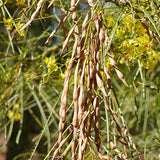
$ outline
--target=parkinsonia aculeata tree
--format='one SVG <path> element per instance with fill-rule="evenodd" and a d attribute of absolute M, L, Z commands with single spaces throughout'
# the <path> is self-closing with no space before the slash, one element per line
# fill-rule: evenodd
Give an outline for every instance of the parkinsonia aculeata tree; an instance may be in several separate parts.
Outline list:
<path fill-rule="evenodd" d="M 72 54 L 65 73 L 64 84 L 61 100 L 59 130 L 58 145 L 53 154 L 52 159 L 60 157 L 64 145 L 67 141 L 71 142 L 72 159 L 84 159 L 85 156 L 88 150 L 92 150 L 93 153 L 95 149 L 91 149 L 91 143 L 96 145 L 95 155 L 101 159 L 111 159 L 115 156 L 111 152 L 115 152 L 120 159 L 128 159 L 133 158 L 133 155 L 138 152 L 127 129 L 121 109 L 113 87 L 112 76 L 115 73 L 125 86 L 129 87 L 117 63 L 121 63 L 122 64 L 138 62 L 140 69 L 145 68 L 147 69 L 153 67 L 160 58 L 160 53 L 153 48 L 153 43 L 160 43 L 159 38 L 160 34 L 153 18 L 149 14 L 145 1 L 114 0 L 110 1 L 99 1 L 88 0 L 89 11 L 79 11 L 78 5 L 82 2 L 79 0 L 71 0 L 70 7 L 65 16 L 63 17 L 46 42 L 46 44 L 52 39 L 57 32 L 68 20 L 72 21 L 72 26 L 64 40 L 62 48 L 61 55 L 65 52 L 67 47 L 72 48 Z M 64 132 L 67 127 L 66 125 L 67 113 L 70 109 L 68 105 L 68 98 L 71 75 L 74 75 L 74 85 L 72 103 L 70 107 L 74 108 L 70 131 L 67 136 Z M 101 136 L 100 111 L 105 109 L 106 116 L 110 121 L 106 120 L 107 126 L 107 131 L 106 148 L 101 141 Z M 25 24 L 21 30 L 23 30 L 30 25 L 42 6 L 45 0 L 39 0 L 36 11 L 32 15 L 30 20 Z M 113 96 L 117 106 L 113 106 L 110 100 Z M 108 2 L 111 2 L 113 10 L 109 10 Z M 152 2 L 156 9 L 159 3 L 155 1 Z M 124 152 L 120 151 L 119 147 L 124 147 Z M 119 110 L 119 115 L 115 114 L 115 110 Z M 114 130 L 118 136 L 110 133 Z M 51 1 L 50 6 L 57 2 Z M 71 39 L 74 44 L 71 43 Z"/>

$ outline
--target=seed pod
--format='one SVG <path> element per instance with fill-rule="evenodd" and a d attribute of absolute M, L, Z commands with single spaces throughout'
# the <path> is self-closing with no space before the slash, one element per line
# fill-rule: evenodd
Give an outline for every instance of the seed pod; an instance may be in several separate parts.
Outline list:
<path fill-rule="evenodd" d="M 60 142 L 59 146 L 55 151 L 51 160 L 54 160 L 60 151 L 63 145 L 64 145 L 71 134 L 73 132 L 70 132 L 66 138 Z"/>
<path fill-rule="evenodd" d="M 88 24 L 89 13 L 87 13 L 82 25 L 82 32 L 85 31 L 86 31 Z"/>
<path fill-rule="evenodd" d="M 110 86 L 111 84 L 111 78 L 109 74 L 109 72 L 106 66 L 104 66 L 104 73 L 106 74 L 107 80 L 109 84 Z"/>
<path fill-rule="evenodd" d="M 119 71 L 120 70 L 115 68 L 115 70 L 117 74 L 117 75 L 122 82 L 128 87 L 128 85 L 125 79 L 124 78 L 123 74 Z"/>
<path fill-rule="evenodd" d="M 71 0 L 71 7 L 75 7 L 76 0 Z"/>
<path fill-rule="evenodd" d="M 72 160 L 75 160 L 76 145 L 76 141 L 78 126 L 78 99 L 79 95 L 78 91 L 79 93 L 77 86 L 77 81 L 78 71 L 79 65 L 79 61 L 78 61 L 75 72 L 74 77 L 74 89 L 73 94 L 74 108 L 73 123 L 73 134 L 72 149 Z"/>
<path fill-rule="evenodd" d="M 105 37 L 105 33 L 102 27 L 100 28 L 99 37 L 101 45 L 101 64 L 103 68 L 104 65 L 104 43 Z M 97 70 L 99 70 L 98 68 Z"/>
<path fill-rule="evenodd" d="M 64 24 L 70 15 L 71 13 L 69 11 L 68 15 L 65 16 L 64 19 L 63 18 L 53 31 L 45 43 L 46 45 L 48 43 L 51 38 L 52 40 L 52 36 L 53 38 L 54 36 L 57 32 L 61 25 Z"/>
<path fill-rule="evenodd" d="M 96 62 L 98 63 L 100 60 L 100 54 L 99 50 L 96 54 Z"/>
<path fill-rule="evenodd" d="M 88 0 L 88 3 L 90 7 L 92 7 L 94 3 L 93 4 L 93 0 Z"/>
<path fill-rule="evenodd" d="M 71 59 L 67 68 L 67 69 L 64 82 L 64 86 L 61 98 L 61 106 L 59 114 L 60 114 L 59 130 L 60 134 L 59 132 L 59 137 L 58 139 L 59 145 L 62 140 L 62 133 L 64 129 L 66 117 L 66 109 L 68 100 L 67 99 L 69 87 L 69 80 L 71 75 L 71 71 L 73 64 L 75 58 L 71 58 Z"/>
<path fill-rule="evenodd" d="M 94 66 L 92 61 L 90 61 L 90 79 L 93 80 L 94 76 Z"/>
<path fill-rule="evenodd" d="M 99 22 L 97 13 L 95 13 L 93 19 L 95 23 L 97 31 L 99 31 Z"/>
<path fill-rule="evenodd" d="M 87 58 L 86 59 L 83 65 L 82 73 L 80 79 L 79 85 L 80 89 L 79 100 L 78 98 L 79 109 L 78 116 L 79 122 L 81 122 L 84 108 L 85 101 L 84 88 L 83 83 L 84 85 L 84 77 L 85 69 Z"/>
<path fill-rule="evenodd" d="M 105 33 L 103 29 L 104 28 L 100 28 L 99 38 L 102 43 L 104 42 L 105 38 Z"/>
<path fill-rule="evenodd" d="M 82 152 L 83 153 L 86 147 L 88 140 L 88 138 L 86 136 L 85 139 L 83 143 L 81 148 Z"/>
<path fill-rule="evenodd" d="M 99 111 L 100 113 L 99 108 L 98 95 L 96 95 L 96 98 L 95 96 L 93 103 L 94 113 L 94 117 L 95 125 L 94 123 L 95 133 L 95 143 L 97 147 L 98 153 L 100 150 L 100 138 L 99 134 L 100 130 L 99 117 Z"/>
<path fill-rule="evenodd" d="M 96 81 L 99 88 L 105 97 L 107 97 L 107 93 L 106 93 L 102 79 L 100 77 L 100 73 L 97 72 L 96 75 Z"/>
<path fill-rule="evenodd" d="M 76 22 L 77 20 L 77 13 L 75 12 L 73 12 L 72 17 L 73 21 Z"/>
<path fill-rule="evenodd" d="M 70 30 L 66 39 L 63 44 L 62 50 L 60 55 L 62 55 L 63 51 L 67 48 L 69 41 L 69 40 L 73 34 L 74 32 L 74 30 L 76 26 L 74 24 L 74 27 Z"/>
<path fill-rule="evenodd" d="M 116 64 L 115 60 L 109 55 L 109 59 L 111 64 L 113 67 L 117 67 Z"/>
<path fill-rule="evenodd" d="M 71 6 L 69 10 L 71 12 L 75 11 L 76 7 L 76 1 L 75 0 L 71 0 Z"/>
<path fill-rule="evenodd" d="M 79 147 L 78 156 L 78 160 L 82 160 L 83 156 L 82 155 L 83 153 L 81 148 L 82 146 L 82 132 L 80 130 L 79 139 L 79 144 L 78 142 Z"/>
<path fill-rule="evenodd" d="M 121 159 L 127 160 L 127 156 L 123 153 L 120 152 L 112 141 L 110 141 L 111 148 L 116 152 L 118 153 L 118 155 L 120 158 Z"/>

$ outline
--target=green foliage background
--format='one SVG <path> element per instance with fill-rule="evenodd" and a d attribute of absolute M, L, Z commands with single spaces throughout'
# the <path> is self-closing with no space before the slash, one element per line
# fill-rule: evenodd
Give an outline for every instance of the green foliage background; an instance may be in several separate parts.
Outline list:
<path fill-rule="evenodd" d="M 54 1 L 52 6 L 48 8 L 51 1 L 45 1 L 42 6 L 37 16 L 25 30 L 19 31 L 29 20 L 37 5 L 37 1 L 18 1 L 10 0 L 6 1 L 0 0 L 0 95 L 0 132 L 6 137 L 4 143 L 0 148 L 1 150 L 7 146 L 7 159 L 16 159 L 35 156 L 39 159 L 47 158 L 51 156 L 50 152 L 55 149 L 58 136 L 58 130 L 60 99 L 63 86 L 64 75 L 70 58 L 74 39 L 71 37 L 68 47 L 61 57 L 60 55 L 62 48 L 63 42 L 73 24 L 70 16 L 47 45 L 45 42 L 58 23 L 66 14 L 70 7 L 70 1 L 60 0 Z M 160 63 L 160 1 L 156 0 L 112 1 L 105 2 L 97 0 L 95 10 L 103 10 L 104 25 L 111 41 L 110 48 L 105 49 L 111 50 L 115 59 L 129 86 L 127 87 L 118 79 L 106 57 L 106 64 L 112 77 L 112 82 L 114 87 L 115 95 L 111 95 L 111 102 L 115 107 L 117 97 L 127 128 L 130 133 L 134 143 L 136 144 L 138 151 L 134 156 L 134 159 L 139 159 L 138 155 L 142 156 L 146 159 L 160 159 Z M 107 140 L 106 112 L 102 104 L 100 113 L 101 135 L 102 144 L 107 147 Z M 80 1 L 76 11 L 79 15 L 91 9 L 86 1 Z M 96 147 L 91 143 L 89 149 L 85 155 L 86 159 L 92 159 L 96 154 Z M 64 157 L 69 160 L 71 156 L 70 149 L 70 140 L 65 145 L 68 150 L 65 150 Z M 67 119 L 66 126 L 70 125 L 72 119 L 73 107 L 67 114 Z M 110 155 L 116 159 L 117 153 L 110 149 Z M 68 107 L 72 102 L 72 94 L 70 93 L 68 99 Z M 73 91 L 73 78 L 71 78 L 70 85 L 70 91 Z M 110 135 L 116 135 L 116 131 L 110 128 Z M 123 15 L 118 21 L 117 19 L 123 9 Z M 114 112 L 120 117 L 118 109 Z M 79 24 L 83 22 L 84 18 L 83 16 Z M 122 154 L 124 147 L 120 146 Z M 104 149 L 104 154 L 107 154 Z"/>

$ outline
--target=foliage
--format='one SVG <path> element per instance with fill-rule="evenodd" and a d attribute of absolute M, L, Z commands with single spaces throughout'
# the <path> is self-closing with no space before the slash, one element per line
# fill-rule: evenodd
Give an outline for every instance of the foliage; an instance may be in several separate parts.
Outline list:
<path fill-rule="evenodd" d="M 7 159 L 16 159 L 25 157 L 32 159 L 34 155 L 40 159 L 52 159 L 56 158 L 63 159 L 98 159 L 142 159 L 159 159 L 160 137 L 160 21 L 160 1 L 156 0 L 133 0 L 79 1 L 72 0 L 68 1 L 61 0 L 57 1 L 34 1 L 14 0 L 4 1 L 0 0 L 0 6 L 1 10 L 0 15 L 0 74 L 0 115 L 1 133 L 5 135 L 5 142 L 0 149 L 8 147 Z"/>

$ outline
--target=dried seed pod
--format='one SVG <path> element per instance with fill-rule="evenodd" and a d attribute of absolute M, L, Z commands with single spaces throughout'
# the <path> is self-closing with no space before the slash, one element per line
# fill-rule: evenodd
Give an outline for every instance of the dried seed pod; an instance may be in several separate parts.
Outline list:
<path fill-rule="evenodd" d="M 117 74 L 117 75 L 122 82 L 128 87 L 128 85 L 125 79 L 124 78 L 123 74 L 120 72 L 118 68 L 114 59 L 108 54 L 111 65 L 113 66 Z"/>
<path fill-rule="evenodd" d="M 109 59 L 111 64 L 113 67 L 117 67 L 116 64 L 115 60 L 109 55 Z"/>
<path fill-rule="evenodd" d="M 94 124 L 95 132 L 95 143 L 97 147 L 98 152 L 100 152 L 100 135 L 99 137 L 100 132 L 99 134 L 100 130 L 99 117 L 100 112 L 99 109 L 98 95 L 96 95 L 96 97 L 94 99 L 93 104 L 94 112 L 94 116 L 95 126 Z"/>
<path fill-rule="evenodd" d="M 117 74 L 117 75 L 122 82 L 128 87 L 128 85 L 125 79 L 124 78 L 123 74 L 119 71 L 120 70 L 115 68 L 115 70 Z"/>
<path fill-rule="evenodd" d="M 103 68 L 104 65 L 104 46 L 105 34 L 104 36 L 105 33 L 102 27 L 100 28 L 99 37 L 101 45 L 101 62 Z"/>
<path fill-rule="evenodd" d="M 69 12 L 68 15 L 67 14 L 65 18 L 64 16 L 64 20 L 63 18 L 53 31 L 45 43 L 46 45 L 48 43 L 50 39 L 52 39 L 57 32 L 61 25 L 65 23 L 69 16 L 70 16 L 71 12 Z"/>
<path fill-rule="evenodd" d="M 82 147 L 82 129 L 79 134 L 79 144 L 78 142 L 79 147 L 78 156 L 78 160 L 82 160 L 83 156 Z"/>
<path fill-rule="evenodd" d="M 79 65 L 79 61 L 78 61 L 75 72 L 74 79 L 74 89 L 73 94 L 74 108 L 73 123 L 73 134 L 72 149 L 72 160 L 76 159 L 75 158 L 76 146 L 76 141 L 78 126 L 78 99 L 79 95 L 78 91 L 79 93 L 77 86 L 77 81 L 78 71 Z"/>
<path fill-rule="evenodd" d="M 94 56 L 96 51 L 95 46 L 95 40 L 93 30 L 91 30 L 91 47 L 90 45 L 91 51 L 91 55 L 92 55 L 91 59 L 94 59 L 96 57 Z"/>
<path fill-rule="evenodd" d="M 97 64 L 100 60 L 100 53 L 99 50 L 96 54 L 96 59 L 95 57 Z"/>
<path fill-rule="evenodd" d="M 102 43 L 104 42 L 105 38 L 105 33 L 103 29 L 104 28 L 100 28 L 99 38 Z"/>
<path fill-rule="evenodd" d="M 55 151 L 51 160 L 54 160 L 55 158 L 59 153 L 63 145 L 64 145 L 71 134 L 73 132 L 70 132 L 66 138 L 60 142 L 59 146 Z"/>
<path fill-rule="evenodd" d="M 85 31 L 86 31 L 88 25 L 89 13 L 87 13 L 82 25 L 82 32 Z"/>
<path fill-rule="evenodd" d="M 117 152 L 119 157 L 122 159 L 127 160 L 127 156 L 119 151 L 115 145 L 111 140 L 110 142 L 111 148 L 116 152 Z"/>
<path fill-rule="evenodd" d="M 70 30 L 66 39 L 63 44 L 62 50 L 60 55 L 62 55 L 63 51 L 67 48 L 69 41 L 69 40 L 73 34 L 74 32 L 74 30 L 76 26 L 75 24 L 74 27 Z"/>
<path fill-rule="evenodd" d="M 100 73 L 97 72 L 96 75 L 96 81 L 99 88 L 105 97 L 107 97 L 107 94 L 105 90 L 103 82 L 100 76 Z"/>
<path fill-rule="evenodd" d="M 79 85 L 80 89 L 80 92 L 78 100 L 79 110 L 78 114 L 78 118 L 79 122 L 81 122 L 84 108 L 85 100 L 84 89 L 84 85 L 83 87 L 84 83 L 84 77 L 85 69 L 87 58 L 86 58 L 84 63 L 83 66 L 82 73 L 80 79 Z"/>
<path fill-rule="evenodd" d="M 76 1 L 77 0 L 71 0 L 71 7 L 75 7 Z"/>
<path fill-rule="evenodd" d="M 77 20 L 77 13 L 75 12 L 73 12 L 72 17 L 73 21 L 76 22 Z"/>
<path fill-rule="evenodd" d="M 60 134 L 59 132 L 59 137 L 58 139 L 59 145 L 62 140 L 62 134 L 64 129 L 66 117 L 66 109 L 68 100 L 67 99 L 69 87 L 69 80 L 71 75 L 71 71 L 74 61 L 75 58 L 72 57 L 67 68 L 66 74 L 65 77 L 64 86 L 61 98 L 61 103 L 60 114 L 59 112 L 60 116 L 59 129 Z"/>
<path fill-rule="evenodd" d="M 63 18 L 60 22 L 51 34 L 45 43 L 46 45 L 49 41 L 49 40 L 53 38 L 53 37 L 57 32 L 61 25 L 65 23 L 68 18 L 71 14 L 71 10 L 64 18 L 64 20 Z M 77 6 L 80 0 L 78 0 L 75 5 L 75 8 Z M 43 1 L 44 1 L 45 0 L 43 0 Z M 80 18 L 81 18 L 81 17 L 80 16 Z M 78 21 L 79 21 L 79 20 L 78 19 Z"/>
<path fill-rule="evenodd" d="M 85 139 L 83 143 L 81 148 L 82 152 L 83 153 L 86 147 L 88 140 L 88 138 L 86 136 Z"/>
<path fill-rule="evenodd" d="M 36 11 L 32 14 L 31 19 L 19 30 L 21 31 L 27 28 L 32 22 L 37 15 L 42 6 L 44 2 L 44 0 L 40 0 L 37 5 Z"/>
<path fill-rule="evenodd" d="M 79 145 L 78 160 L 82 160 L 83 158 L 83 153 L 86 147 L 87 142 L 88 140 L 87 141 L 88 138 L 84 135 L 85 125 L 86 118 L 88 117 L 89 111 L 85 114 L 87 115 L 84 115 L 83 119 L 80 125 L 79 141 L 78 143 Z"/>
<path fill-rule="evenodd" d="M 75 0 L 71 0 L 71 8 L 68 10 L 72 12 L 76 9 L 76 1 Z"/>
<path fill-rule="evenodd" d="M 87 58 L 86 58 L 83 64 L 82 72 L 81 75 L 79 85 L 80 89 L 80 93 L 78 99 L 79 108 L 78 115 L 78 119 L 80 127 L 79 140 L 78 144 L 79 144 L 78 159 L 78 160 L 82 160 L 83 156 L 83 153 L 81 148 L 82 146 L 82 142 L 84 138 L 84 132 L 83 134 L 84 125 L 84 121 L 82 121 L 82 119 L 84 115 L 84 108 L 85 100 L 84 89 L 84 85 L 83 87 L 84 83 L 84 78 L 85 68 L 87 60 Z"/>
<path fill-rule="evenodd" d="M 99 21 L 97 13 L 95 13 L 93 19 L 95 23 L 97 31 L 99 31 L 99 26 L 100 28 L 99 24 Z"/>
<path fill-rule="evenodd" d="M 78 100 L 79 109 L 78 116 L 78 121 L 81 122 L 83 114 L 84 107 L 85 101 L 84 88 L 83 86 L 80 86 L 80 92 Z"/>
<path fill-rule="evenodd" d="M 91 8 L 94 4 L 94 1 L 92 0 L 88 0 L 88 3 Z"/>
<path fill-rule="evenodd" d="M 106 66 L 104 64 L 104 72 L 106 75 L 109 86 L 111 87 L 111 78 L 109 74 L 109 72 Z"/>
<path fill-rule="evenodd" d="M 94 66 L 92 61 L 90 61 L 89 65 L 90 63 L 90 79 L 93 80 L 95 71 L 94 70 Z"/>

